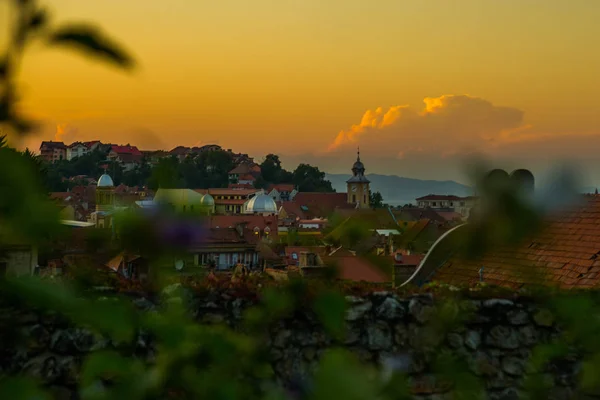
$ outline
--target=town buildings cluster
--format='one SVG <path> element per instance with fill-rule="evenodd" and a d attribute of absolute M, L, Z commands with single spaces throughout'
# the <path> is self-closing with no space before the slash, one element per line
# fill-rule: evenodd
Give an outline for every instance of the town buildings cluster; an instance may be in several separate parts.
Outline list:
<path fill-rule="evenodd" d="M 235 166 L 229 173 L 230 183 L 228 187 L 202 189 L 192 188 L 174 189 L 160 188 L 154 193 L 146 188 L 115 185 L 109 174 L 105 173 L 97 179 L 88 176 L 88 183 L 78 186 L 67 192 L 51 193 L 61 211 L 64 225 L 83 233 L 95 230 L 115 230 L 115 217 L 121 211 L 167 210 L 174 215 L 200 215 L 205 233 L 202 238 L 189 246 L 189 266 L 185 269 L 196 268 L 227 272 L 241 266 L 250 270 L 259 270 L 278 279 L 287 279 L 290 273 L 314 277 L 323 271 L 323 267 L 334 264 L 339 268 L 340 279 L 385 284 L 402 281 L 412 275 L 431 246 L 447 231 L 464 222 L 476 199 L 431 195 L 415 199 L 416 206 L 373 208 L 370 203 L 371 193 L 370 182 L 365 174 L 366 169 L 359 152 L 351 169 L 352 173 L 345 193 L 303 192 L 291 184 L 273 184 L 265 189 L 256 189 L 252 183 L 261 176 L 260 166 L 246 154 L 237 154 L 227 150 L 234 156 Z M 133 168 L 144 159 L 150 163 L 163 156 L 185 157 L 203 152 L 222 150 L 217 144 L 195 148 L 178 147 L 168 152 L 142 152 L 134 146 L 108 145 L 95 141 L 66 145 L 56 142 L 43 142 L 40 151 L 43 158 L 50 162 L 77 157 L 101 147 L 110 157 L 127 168 Z M 147 266 L 147 260 L 135 254 L 121 254 L 116 258 L 104 260 L 102 265 L 118 274 L 125 274 L 129 280 L 141 278 L 139 263 Z M 368 233 L 359 244 L 345 243 L 343 229 L 362 225 Z M 67 264 L 70 256 L 67 251 L 60 259 L 38 260 L 42 267 Z M 8 265 L 8 269 L 30 271 L 33 261 L 25 265 Z"/>
<path fill-rule="evenodd" d="M 415 199 L 414 206 L 375 208 L 371 206 L 371 188 L 359 153 L 352 167 L 346 193 L 304 192 L 291 184 L 273 184 L 264 189 L 255 188 L 253 183 L 261 177 L 261 168 L 250 156 L 228 151 L 235 160 L 228 187 L 208 188 L 160 188 L 154 193 L 146 188 L 115 185 L 109 173 L 98 177 L 75 177 L 84 183 L 67 192 L 51 193 L 51 197 L 61 209 L 63 224 L 81 235 L 96 231 L 115 232 L 115 217 L 121 211 L 167 210 L 173 215 L 200 215 L 203 235 L 187 247 L 188 262 L 178 261 L 171 267 L 181 273 L 192 269 L 226 273 L 239 269 L 259 271 L 276 279 L 289 279 L 290 275 L 318 278 L 332 264 L 338 267 L 339 279 L 391 285 L 423 284 L 433 280 L 453 284 L 474 284 L 482 282 L 514 287 L 532 284 L 555 285 L 571 288 L 600 286 L 600 235 L 596 227 L 600 225 L 600 201 L 597 193 L 584 196 L 583 201 L 546 217 L 543 231 L 533 232 L 518 243 L 517 248 L 504 246 L 488 252 L 476 260 L 458 257 L 456 238 L 472 226 L 471 220 L 486 207 L 478 197 L 430 194 Z M 103 148 L 109 158 L 120 163 L 126 168 L 133 168 L 142 161 L 153 163 L 165 156 L 175 156 L 181 159 L 203 152 L 222 150 L 217 144 L 195 148 L 178 147 L 168 152 L 143 152 L 132 146 L 107 145 L 96 141 L 66 145 L 54 142 L 43 142 L 41 155 L 50 163 L 81 156 L 97 148 Z M 0 272 L 29 273 L 41 267 L 54 272 L 66 267 L 82 249 L 76 242 L 63 247 L 60 258 L 42 259 L 36 248 L 19 242 L 7 250 L 0 262 Z M 150 263 L 140 254 L 122 253 L 100 262 L 101 267 L 125 279 L 142 280 L 147 274 Z M 520 169 L 509 174 L 502 170 L 493 170 L 486 177 L 514 183 L 521 194 L 532 195 L 535 187 L 533 175 L 529 171 Z M 367 234 L 351 240 L 359 226 L 368 227 Z"/>

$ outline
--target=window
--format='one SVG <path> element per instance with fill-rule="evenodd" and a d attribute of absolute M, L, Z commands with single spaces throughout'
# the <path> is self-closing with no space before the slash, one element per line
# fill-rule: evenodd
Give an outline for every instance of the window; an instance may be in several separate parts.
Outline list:
<path fill-rule="evenodd" d="M 464 207 L 465 206 L 465 202 L 460 202 L 460 206 Z"/>
<path fill-rule="evenodd" d="M 450 206 L 453 207 L 453 202 L 450 202 Z"/>
<path fill-rule="evenodd" d="M 291 254 L 291 256 L 293 260 L 297 260 L 298 258 L 297 252 L 296 254 L 295 252 Z"/>
<path fill-rule="evenodd" d="M 432 202 L 432 206 L 435 207 L 437 206 L 437 202 Z"/>
<path fill-rule="evenodd" d="M 186 212 L 186 205 L 183 205 L 182 208 L 183 212 Z"/>
<path fill-rule="evenodd" d="M 356 195 L 352 195 L 352 203 L 356 203 Z"/>
<path fill-rule="evenodd" d="M 366 203 L 367 202 L 367 198 L 366 194 L 364 195 L 363 196 L 363 202 Z"/>
<path fill-rule="evenodd" d="M 194 205 L 190 205 L 190 211 L 193 211 L 194 209 Z"/>

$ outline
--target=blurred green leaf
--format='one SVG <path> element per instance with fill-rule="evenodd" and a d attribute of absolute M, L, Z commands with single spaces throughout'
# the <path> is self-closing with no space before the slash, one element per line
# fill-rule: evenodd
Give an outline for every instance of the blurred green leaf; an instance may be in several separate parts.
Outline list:
<path fill-rule="evenodd" d="M 583 389 L 589 392 L 598 390 L 600 387 L 600 382 L 598 378 L 599 373 L 600 369 L 600 354 L 594 354 L 591 358 L 585 361 L 582 366 L 581 377 L 581 385 Z"/>
<path fill-rule="evenodd" d="M 333 399 L 356 400 L 366 400 L 377 399 L 379 390 L 378 386 L 375 381 L 368 378 L 364 368 L 361 367 L 357 360 L 344 350 L 336 349 L 328 351 L 324 354 L 318 371 L 315 377 L 315 382 L 314 391 L 310 398 L 316 400 L 329 400 Z"/>
<path fill-rule="evenodd" d="M 481 381 L 474 375 L 470 373 L 468 366 L 465 361 L 461 359 L 455 354 L 447 350 L 444 350 L 437 354 L 435 361 L 435 370 L 441 381 L 453 385 L 452 398 L 458 400 L 462 399 L 467 400 L 483 398 L 484 388 Z"/>
<path fill-rule="evenodd" d="M 51 45 L 70 47 L 81 51 L 85 54 L 99 58 L 112 63 L 120 67 L 128 69 L 133 68 L 135 63 L 132 57 L 116 43 L 107 37 L 98 28 L 85 24 L 77 23 L 71 23 L 57 29 L 49 35 L 48 42 Z"/>
<path fill-rule="evenodd" d="M 283 291 L 279 289 L 271 288 L 267 288 L 264 292 L 262 296 L 262 300 L 266 309 L 265 311 L 270 317 L 272 319 L 280 318 L 289 312 L 293 309 L 294 303 L 292 298 L 290 294 Z"/>
<path fill-rule="evenodd" d="M 26 378 L 7 378 L 3 379 L 0 379 L 0 399 L 21 400 L 50 400 L 50 396 L 37 387 L 35 383 L 31 380 Z"/>
<path fill-rule="evenodd" d="M 128 400 L 143 399 L 145 390 L 143 377 L 144 367 L 139 360 L 124 357 L 115 352 L 109 351 L 104 351 L 91 354 L 86 359 L 83 365 L 81 375 L 81 397 L 86 400 L 100 400 L 116 398 L 127 398 Z M 110 382 L 110 390 L 105 389 L 103 382 Z"/>
<path fill-rule="evenodd" d="M 342 339 L 345 331 L 345 319 L 346 303 L 344 297 L 338 293 L 330 291 L 326 291 L 320 294 L 319 294 L 314 303 L 313 308 L 317 316 L 329 334 L 338 339 Z"/>
<path fill-rule="evenodd" d="M 78 324 L 88 325 L 101 332 L 106 333 L 118 341 L 129 341 L 133 338 L 134 332 L 133 326 L 134 316 L 131 306 L 115 299 L 90 301 L 76 296 L 66 285 L 46 282 L 36 277 L 29 277 L 25 276 L 8 280 L 3 289 L 21 298 L 35 307 L 55 311 L 68 317 Z"/>

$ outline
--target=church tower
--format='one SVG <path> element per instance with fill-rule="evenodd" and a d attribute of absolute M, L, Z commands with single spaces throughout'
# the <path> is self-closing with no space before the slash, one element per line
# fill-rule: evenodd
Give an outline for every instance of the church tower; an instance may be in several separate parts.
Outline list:
<path fill-rule="evenodd" d="M 370 190 L 369 186 L 370 182 L 365 176 L 365 168 L 360 159 L 360 152 L 358 149 L 357 154 L 357 159 L 352 168 L 353 175 L 347 182 L 347 200 L 349 204 L 353 204 L 357 206 L 357 208 L 370 208 Z"/>
<path fill-rule="evenodd" d="M 98 181 L 96 191 L 96 211 L 101 212 L 111 212 L 114 208 L 114 197 L 115 189 L 114 184 L 110 176 L 106 174 L 103 174 Z"/>

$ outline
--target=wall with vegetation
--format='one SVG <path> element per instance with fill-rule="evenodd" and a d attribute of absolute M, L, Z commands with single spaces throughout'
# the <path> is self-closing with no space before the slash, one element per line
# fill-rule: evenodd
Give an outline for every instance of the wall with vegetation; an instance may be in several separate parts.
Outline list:
<path fill-rule="evenodd" d="M 398 374 L 403 376 L 403 387 L 392 398 L 414 398 L 431 399 L 452 398 L 452 392 L 458 390 L 469 398 L 511 399 L 524 398 L 524 391 L 537 393 L 536 398 L 571 399 L 577 393 L 582 393 L 582 364 L 575 342 L 572 346 L 558 340 L 563 336 L 557 326 L 558 311 L 539 306 L 530 298 L 509 299 L 486 296 L 479 298 L 455 296 L 443 299 L 431 294 L 398 296 L 387 291 L 346 297 L 344 314 L 337 332 L 331 309 L 337 307 L 335 298 L 321 298 L 321 305 L 292 307 L 279 318 L 272 318 L 253 334 L 264 350 L 261 356 L 270 371 L 254 378 L 258 386 L 277 381 L 290 391 L 307 392 L 312 386 L 312 376 L 319 371 L 319 362 L 327 351 L 342 346 L 364 363 L 376 366 L 382 381 Z M 5 303 L 0 313 L 2 327 L 0 369 L 3 375 L 25 375 L 33 377 L 58 398 L 67 399 L 94 380 L 85 359 L 88 355 L 110 350 L 150 365 L 157 362 L 165 345 L 157 345 L 154 336 L 141 329 L 127 345 L 107 335 L 99 335 L 81 325 L 76 326 L 56 312 L 45 312 Z M 174 285 L 164 290 L 164 304 L 185 304 L 195 326 L 228 326 L 235 332 L 247 332 L 249 321 L 261 319 L 248 306 L 270 302 L 275 309 L 284 307 L 284 299 L 233 290 L 209 290 L 198 294 Z M 146 315 L 154 315 L 162 307 L 144 297 L 135 297 L 130 301 Z M 100 314 L 104 313 L 102 304 L 110 302 L 110 297 L 95 299 Z M 352 386 L 354 382 L 336 383 L 331 381 L 331 391 L 340 385 Z M 182 340 L 175 329 L 167 340 Z M 232 377 L 236 372 L 226 368 L 223 373 Z M 112 360 L 110 368 L 121 368 Z M 339 371 L 339 379 L 344 379 L 343 371 Z M 593 391 L 593 385 L 587 386 L 587 391 Z M 203 373 L 198 369 L 198 380 Z M 335 380 L 336 372 L 329 379 Z"/>

